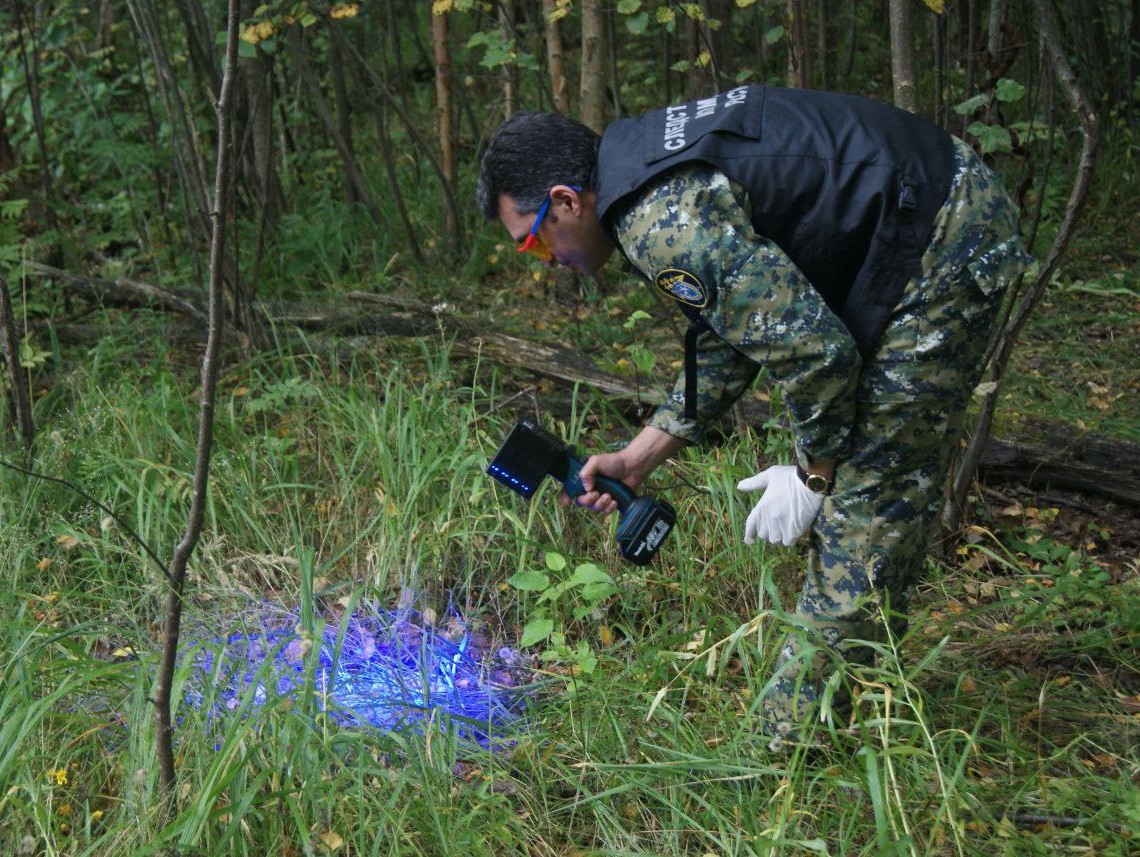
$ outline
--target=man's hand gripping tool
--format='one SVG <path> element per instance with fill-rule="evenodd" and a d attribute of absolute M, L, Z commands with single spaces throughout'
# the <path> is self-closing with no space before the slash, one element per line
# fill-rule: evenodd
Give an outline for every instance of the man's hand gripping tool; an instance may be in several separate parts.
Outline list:
<path fill-rule="evenodd" d="M 525 498 L 530 499 L 546 474 L 560 481 L 571 499 L 587 493 L 579 475 L 584 462 L 577 457 L 574 449 L 552 434 L 525 419 L 516 423 L 486 471 L 494 478 Z M 668 502 L 647 496 L 638 496 L 624 483 L 608 477 L 599 476 L 594 479 L 595 490 L 609 494 L 618 502 L 619 518 L 617 537 L 622 557 L 638 565 L 648 565 L 675 523 L 676 512 Z"/>

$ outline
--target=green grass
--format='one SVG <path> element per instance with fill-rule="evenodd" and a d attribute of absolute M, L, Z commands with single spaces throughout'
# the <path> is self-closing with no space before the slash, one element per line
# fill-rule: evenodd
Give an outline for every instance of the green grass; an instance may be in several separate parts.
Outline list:
<path fill-rule="evenodd" d="M 779 612 L 793 604 L 797 560 L 791 549 L 746 549 L 738 540 L 745 510 L 732 487 L 756 455 L 742 440 L 682 456 L 654 486 L 677 506 L 681 521 L 657 563 L 644 570 L 619 562 L 609 522 L 557 504 L 550 484 L 528 505 L 498 487 L 482 472 L 519 409 L 534 409 L 514 379 L 489 366 L 452 360 L 445 342 L 361 348 L 348 366 L 310 353 L 273 352 L 227 363 L 221 383 L 207 528 L 191 563 L 187 624 L 225 621 L 269 597 L 288 611 L 324 592 L 375 612 L 410 603 L 423 617 L 458 609 L 489 651 L 515 644 L 537 601 L 506 583 L 518 571 L 547 569 L 546 553 L 597 564 L 614 576 L 619 592 L 576 620 L 573 596 L 555 614 L 568 648 L 533 655 L 534 703 L 501 748 L 489 751 L 463 739 L 445 718 L 418 735 L 339 727 L 320 714 L 315 692 L 255 704 L 250 693 L 222 724 L 184 705 L 176 737 L 180 785 L 173 816 L 161 813 L 151 705 L 163 584 L 155 565 L 114 519 L 64 486 L 0 473 L 2 688 L 0 692 L 0 849 L 8 853 L 127 855 L 177 849 L 186 854 L 1034 854 L 1070 849 L 1127 854 L 1140 816 L 1137 692 L 1135 578 L 1114 579 L 1085 554 L 1067 555 L 1028 532 L 1006 546 L 987 542 L 952 567 L 932 567 L 908 638 L 884 647 L 879 666 L 847 677 L 863 692 L 851 735 L 819 730 L 823 751 L 773 754 L 758 731 L 757 705 L 779 644 Z M 38 401 L 39 446 L 33 468 L 80 484 L 167 557 L 185 522 L 197 408 L 195 367 L 141 315 L 130 330 L 106 339 L 84 359 L 70 355 L 60 385 Z M 541 416 L 585 449 L 606 447 L 627 433 L 603 403 L 581 394 L 570 412 Z M 1082 820 L 1081 827 L 1029 825 L 1029 814 Z"/>

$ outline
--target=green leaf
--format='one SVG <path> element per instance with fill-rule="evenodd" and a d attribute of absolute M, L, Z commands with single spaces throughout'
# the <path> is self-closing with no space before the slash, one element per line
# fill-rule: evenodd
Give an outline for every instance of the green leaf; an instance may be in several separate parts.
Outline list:
<path fill-rule="evenodd" d="M 522 648 L 532 646 L 548 638 L 553 630 L 553 621 L 545 617 L 540 617 L 532 620 L 525 625 L 519 644 Z"/>
<path fill-rule="evenodd" d="M 595 670 L 597 663 L 597 658 L 594 652 L 585 641 L 580 641 L 577 648 L 575 659 L 582 674 L 590 674 Z"/>
<path fill-rule="evenodd" d="M 565 557 L 557 552 L 550 551 L 545 553 L 544 558 L 546 566 L 549 570 L 556 572 L 560 572 L 565 569 L 567 565 L 567 561 Z"/>
<path fill-rule="evenodd" d="M 646 373 L 652 372 L 656 364 L 656 356 L 653 351 L 635 343 L 630 346 L 628 350 L 631 358 L 639 371 Z"/>
<path fill-rule="evenodd" d="M 244 41 L 239 41 L 238 46 L 238 57 L 245 59 L 256 59 L 258 55 L 257 47 Z"/>
<path fill-rule="evenodd" d="M 779 41 L 785 35 L 785 28 L 781 25 L 777 25 L 767 30 L 764 37 L 767 45 L 772 45 Z"/>
<path fill-rule="evenodd" d="M 627 321 L 623 324 L 623 328 L 629 330 L 633 329 L 637 321 L 644 320 L 652 320 L 652 317 L 646 312 L 642 310 L 636 310 L 628 317 Z"/>
<path fill-rule="evenodd" d="M 1014 80 L 1003 78 L 998 81 L 995 89 L 995 93 L 998 100 L 1006 103 L 1020 101 L 1024 96 L 1026 91 L 1024 85 Z"/>
<path fill-rule="evenodd" d="M 625 15 L 632 15 L 638 12 L 641 8 L 641 0 L 619 0 L 616 6 L 618 13 Z"/>
<path fill-rule="evenodd" d="M 546 590 L 550 584 L 550 579 L 546 574 L 536 571 L 524 571 L 517 573 L 507 580 L 508 584 L 517 589 L 523 591 L 539 591 Z"/>
<path fill-rule="evenodd" d="M 973 122 L 967 128 L 968 133 L 976 137 L 980 142 L 982 154 L 997 152 L 1009 152 L 1012 148 L 1012 137 L 1006 129 L 999 126 L 987 125 L 980 122 Z"/>
<path fill-rule="evenodd" d="M 575 585 L 583 585 L 593 583 L 602 583 L 613 584 L 613 578 L 604 570 L 595 564 L 591 563 L 585 563 L 576 567 L 569 581 Z"/>
<path fill-rule="evenodd" d="M 596 582 L 583 585 L 581 591 L 582 598 L 589 602 L 592 605 L 596 605 L 605 599 L 619 591 L 617 587 L 611 583 Z"/>
<path fill-rule="evenodd" d="M 642 35 L 647 31 L 649 19 L 648 12 L 641 12 L 626 19 L 626 26 L 629 32 L 634 35 Z"/>
<path fill-rule="evenodd" d="M 978 94 L 954 106 L 954 112 L 961 116 L 970 115 L 988 104 L 989 97 L 985 94 Z"/>

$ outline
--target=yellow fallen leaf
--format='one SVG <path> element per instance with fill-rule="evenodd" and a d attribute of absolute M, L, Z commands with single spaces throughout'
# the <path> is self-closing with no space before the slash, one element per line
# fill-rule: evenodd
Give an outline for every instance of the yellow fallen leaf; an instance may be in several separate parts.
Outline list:
<path fill-rule="evenodd" d="M 342 837 L 334 831 L 329 830 L 322 834 L 320 838 L 325 847 L 330 851 L 336 851 L 342 848 L 344 844 Z"/>

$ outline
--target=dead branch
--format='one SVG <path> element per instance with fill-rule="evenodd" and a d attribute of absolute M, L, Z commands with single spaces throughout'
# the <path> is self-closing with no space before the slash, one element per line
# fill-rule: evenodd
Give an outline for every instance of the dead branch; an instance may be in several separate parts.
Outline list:
<path fill-rule="evenodd" d="M 191 300 L 159 286 L 125 278 L 111 280 L 82 276 L 44 264 L 27 261 L 24 269 L 29 273 L 56 280 L 75 292 L 92 297 L 107 305 L 132 308 L 145 307 L 175 311 L 204 324 L 208 321 L 206 314 L 200 306 Z"/>
<path fill-rule="evenodd" d="M 992 366 L 993 387 L 983 398 L 979 416 L 955 474 L 944 516 L 944 526 L 951 532 L 956 531 L 960 523 L 962 508 L 980 461 L 996 411 L 1001 382 L 1021 329 L 1043 296 L 1063 253 L 1070 241 L 1088 196 L 1099 138 L 1099 119 L 1090 106 L 1069 64 L 1056 32 L 1048 0 L 1038 0 L 1041 39 L 1056 78 L 1081 123 L 1083 138 L 1081 158 L 1062 222 L 1052 245 L 1032 284 L 1023 296 L 998 335 Z"/>

